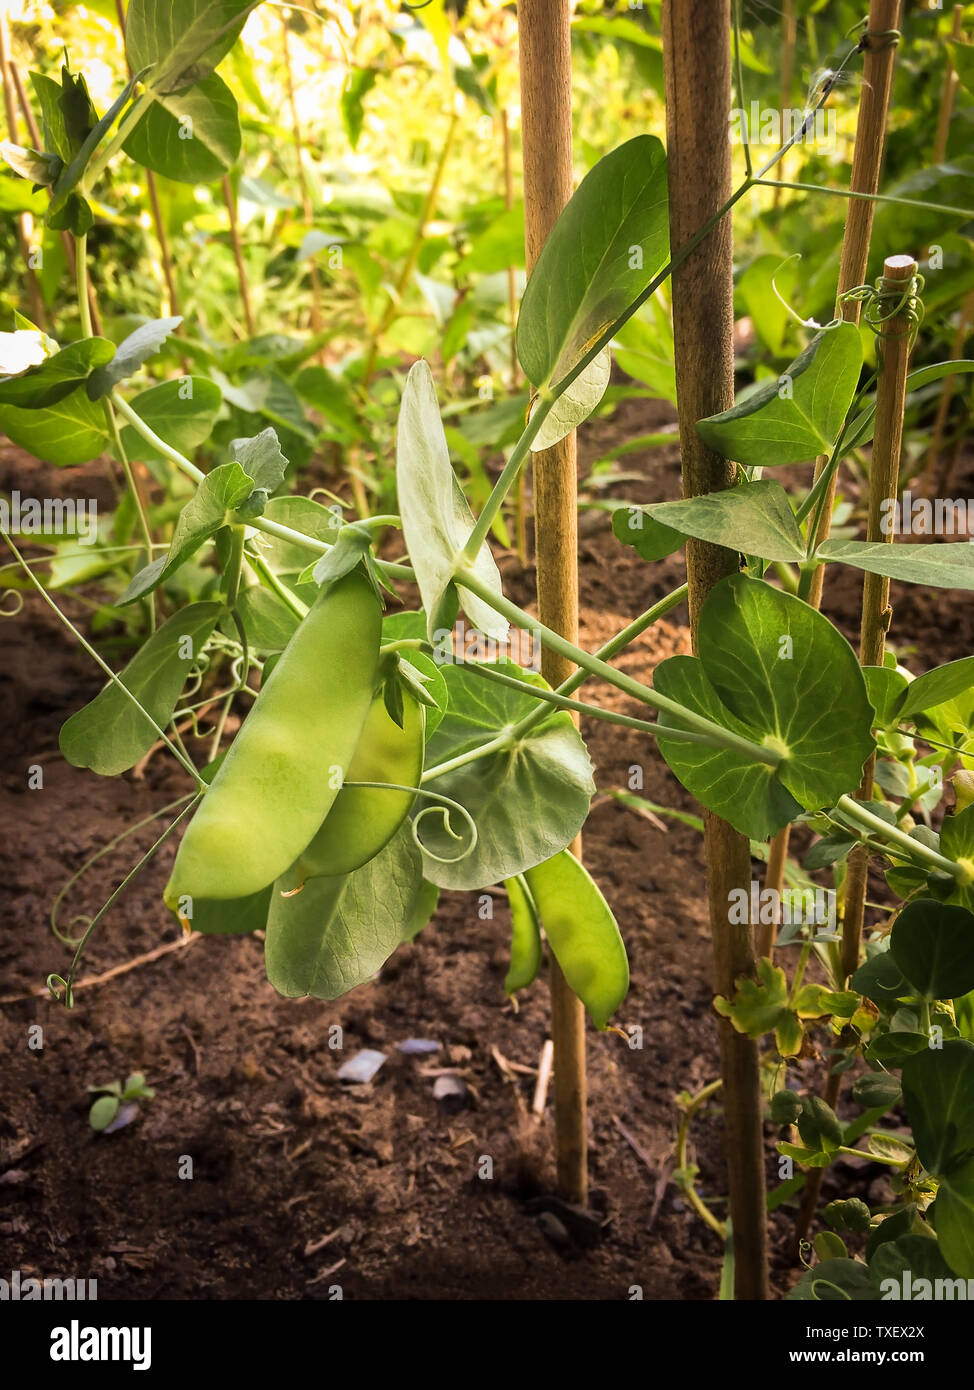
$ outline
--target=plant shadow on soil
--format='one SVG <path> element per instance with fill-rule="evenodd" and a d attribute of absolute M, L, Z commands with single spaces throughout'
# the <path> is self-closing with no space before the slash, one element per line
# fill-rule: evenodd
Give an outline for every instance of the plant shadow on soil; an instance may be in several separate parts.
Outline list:
<path fill-rule="evenodd" d="M 702 839 L 673 820 L 662 829 L 605 797 L 597 799 L 585 831 L 585 853 L 620 922 L 632 965 L 632 989 L 616 1021 L 643 1029 L 643 1049 L 629 1049 L 619 1036 L 588 1031 L 592 1205 L 600 1231 L 541 1199 L 553 1189 L 551 1103 L 540 1125 L 531 1116 L 534 1075 L 550 1016 L 543 978 L 513 1006 L 503 992 L 510 935 L 506 901 L 497 895 L 493 919 L 480 920 L 477 895 L 444 894 L 433 924 L 395 955 L 375 981 L 334 1002 L 280 999 L 265 980 L 259 939 L 206 938 L 80 992 L 71 1013 L 44 997 L 5 1004 L 0 1013 L 4 1074 L 0 1098 L 0 1227 L 6 1267 L 34 1275 L 97 1278 L 100 1299 L 302 1298 L 413 1299 L 628 1299 L 708 1300 L 715 1297 L 723 1251 L 672 1180 L 677 1091 L 698 1089 L 717 1075 Z M 35 595 L 17 616 L 0 622 L 4 927 L 0 940 L 0 994 L 27 994 L 71 959 L 48 927 L 50 903 L 64 880 L 112 836 L 186 791 L 183 775 L 158 754 L 141 774 L 106 780 L 67 766 L 56 749 L 58 728 L 100 685 L 97 669 Z M 681 556 L 650 567 L 612 538 L 602 513 L 583 513 L 580 558 L 583 644 L 593 649 L 684 578 Z M 168 843 L 100 927 L 80 974 L 97 975 L 179 937 L 160 897 L 175 847 Z M 895 587 L 894 635 L 917 643 L 916 670 L 974 649 L 974 614 L 962 598 Z M 696 809 L 644 735 L 590 720 L 586 728 L 600 789 L 625 786 L 631 765 L 643 767 L 643 796 L 685 812 Z M 0 487 L 40 495 L 99 495 L 100 466 L 55 471 L 0 443 Z M 157 1091 L 133 1123 L 111 1135 L 95 1135 L 87 1125 L 88 1087 L 141 1070 Z M 93 867 L 65 905 L 63 920 L 97 909 L 159 831 L 150 824 Z M 582 468 L 623 437 L 658 428 L 673 415 L 660 403 L 629 402 L 581 435 Z M 701 1191 L 723 1215 L 720 1108 L 711 1105 L 693 1122 L 692 1151 Z M 676 610 L 621 657 L 620 666 L 646 680 L 658 660 L 688 648 L 685 610 Z M 674 447 L 653 453 L 642 481 L 618 484 L 616 494 L 647 503 L 679 495 L 679 464 Z M 373 1083 L 351 1087 L 336 1079 L 340 1064 L 365 1046 L 389 1055 Z M 777 1293 L 794 1281 L 787 1213 L 772 1217 Z M 468 1087 L 466 1108 L 450 1112 L 432 1096 L 436 1072 L 454 1068 Z M 849 570 L 827 588 L 827 611 L 849 615 L 857 605 L 857 577 Z M 501 560 L 507 592 L 528 603 L 534 584 L 510 556 Z M 395 1044 L 416 1036 L 441 1042 L 436 1055 L 403 1055 Z M 582 694 L 632 711 L 618 691 L 593 685 Z M 43 765 L 44 790 L 27 791 L 27 766 Z M 876 1165 L 852 1175 L 864 1190 L 882 1176 Z M 43 1024 L 43 1049 L 28 1048 L 28 1029 Z M 86 609 L 72 597 L 63 606 L 83 624 Z M 343 1051 L 328 1047 L 332 1025 L 342 1028 Z M 493 1179 L 477 1176 L 484 1155 L 493 1159 Z M 178 1176 L 185 1155 L 193 1158 L 193 1179 Z M 776 1181 L 769 1128 L 768 1181 Z"/>

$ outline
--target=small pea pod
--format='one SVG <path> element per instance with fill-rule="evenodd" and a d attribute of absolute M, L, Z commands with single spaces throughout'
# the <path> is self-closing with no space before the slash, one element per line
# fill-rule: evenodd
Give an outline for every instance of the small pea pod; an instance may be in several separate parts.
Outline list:
<path fill-rule="evenodd" d="M 398 789 L 418 787 L 422 773 L 425 747 L 425 710 L 416 698 L 404 689 L 402 693 L 402 728 L 390 717 L 382 690 L 373 699 L 356 750 L 345 775 L 345 783 L 392 783 L 396 788 L 344 785 L 315 836 L 300 856 L 299 871 L 307 878 L 346 874 L 364 865 L 383 849 L 409 814 L 416 795 L 412 791 Z"/>
<path fill-rule="evenodd" d="M 379 658 L 380 602 L 370 580 L 356 570 L 321 592 L 278 661 L 220 767 L 182 841 L 164 897 L 168 906 L 178 911 L 181 899 L 239 899 L 258 892 L 293 866 L 322 823 L 337 796 L 371 706 Z"/>
<path fill-rule="evenodd" d="M 600 890 L 585 869 L 567 850 L 563 851 L 524 873 L 548 942 L 568 984 L 582 1001 L 597 1028 L 604 1031 L 610 1018 L 628 993 L 629 971 L 626 951 L 614 917 Z"/>
<path fill-rule="evenodd" d="M 504 885 L 508 892 L 512 925 L 511 962 L 505 981 L 505 992 L 510 995 L 529 986 L 535 979 L 540 968 L 542 956 L 542 945 L 537 910 L 522 874 L 506 880 Z"/>

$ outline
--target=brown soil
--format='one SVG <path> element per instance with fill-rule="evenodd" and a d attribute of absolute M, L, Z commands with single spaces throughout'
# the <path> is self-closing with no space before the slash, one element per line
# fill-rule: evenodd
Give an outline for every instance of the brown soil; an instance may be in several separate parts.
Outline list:
<path fill-rule="evenodd" d="M 548 1030 L 548 995 L 541 980 L 513 1007 L 502 990 L 508 950 L 507 904 L 497 894 L 493 919 L 481 920 L 475 896 L 445 893 L 433 923 L 368 985 L 333 1003 L 280 999 L 264 979 L 261 942 L 254 938 L 206 938 L 79 992 L 72 1013 L 41 997 L 5 1004 L 0 1015 L 5 1062 L 0 1109 L 0 1221 L 4 1270 L 97 1278 L 100 1298 L 327 1298 L 334 1284 L 356 1299 L 627 1299 L 637 1284 L 647 1299 L 708 1300 L 715 1296 L 723 1252 L 672 1181 L 677 1091 L 698 1089 L 717 1075 L 701 838 L 675 821 L 653 823 L 601 796 L 585 829 L 586 853 L 622 925 L 634 979 L 619 1021 L 643 1028 L 644 1047 L 634 1051 L 615 1034 L 588 1034 L 593 1222 L 552 1203 L 550 1103 L 540 1126 L 530 1118 L 535 1068 Z M 59 887 L 100 845 L 185 791 L 182 775 L 157 755 L 142 774 L 104 780 L 66 765 L 56 749 L 59 724 L 99 689 L 99 672 L 36 595 L 17 617 L 0 622 L 4 920 L 0 951 L 3 996 L 26 994 L 68 965 L 71 952 L 51 935 L 47 913 Z M 587 526 L 580 548 L 584 642 L 591 650 L 682 579 L 680 558 L 648 568 L 606 532 Z M 179 937 L 160 899 L 174 849 L 168 843 L 112 912 L 92 941 L 81 975 L 97 975 Z M 695 809 L 643 736 L 599 722 L 587 731 L 601 789 L 625 786 L 631 764 L 644 768 L 643 796 L 684 811 Z M 921 590 L 898 605 L 897 622 L 918 646 L 918 667 L 974 650 L 972 609 Z M 111 1135 L 95 1135 L 87 1124 L 88 1088 L 140 1069 L 157 1091 L 133 1123 Z M 149 824 L 95 866 L 67 900 L 62 918 L 96 910 L 160 830 Z M 0 444 L 0 486 L 90 496 L 97 468 L 52 473 Z M 720 1203 L 724 1181 L 719 1110 L 713 1106 L 694 1122 L 692 1150 L 701 1192 Z M 680 609 L 634 644 L 620 664 L 645 678 L 659 659 L 688 647 Z M 678 463 L 669 451 L 654 454 L 644 482 L 619 484 L 617 493 L 646 502 L 678 494 Z M 340 1064 L 365 1046 L 389 1055 L 372 1084 L 349 1087 L 336 1078 Z M 450 1113 L 432 1095 L 438 1068 L 454 1068 L 469 1088 L 466 1108 Z M 666 411 L 636 403 L 620 411 L 627 434 L 657 428 Z M 779 1293 L 795 1278 L 787 1252 L 788 1218 L 775 1216 Z M 584 462 L 620 437 L 611 420 L 584 432 Z M 509 592 L 526 602 L 533 587 L 509 556 L 502 561 Z M 395 1044 L 419 1036 L 442 1044 L 433 1056 L 403 1055 Z M 43 790 L 27 790 L 27 768 L 43 766 Z M 29 1047 L 31 1025 L 43 1026 L 43 1049 Z M 344 1051 L 328 1047 L 332 1026 L 342 1028 Z M 64 608 L 84 624 L 83 605 L 65 598 Z M 485 1155 L 493 1160 L 493 1180 L 478 1177 Z M 191 1181 L 179 1175 L 186 1155 L 194 1161 Z M 828 599 L 850 609 L 837 584 Z"/>

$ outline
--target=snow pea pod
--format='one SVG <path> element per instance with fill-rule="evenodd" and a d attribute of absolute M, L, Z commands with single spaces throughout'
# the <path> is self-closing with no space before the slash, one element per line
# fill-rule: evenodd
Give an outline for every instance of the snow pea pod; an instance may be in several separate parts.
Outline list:
<path fill-rule="evenodd" d="M 536 977 L 540 968 L 542 956 L 542 944 L 536 907 L 522 874 L 504 881 L 508 894 L 511 914 L 512 934 L 510 967 L 505 980 L 505 992 L 510 995 L 530 985 Z"/>
<path fill-rule="evenodd" d="M 629 983 L 629 971 L 626 951 L 613 914 L 601 892 L 586 870 L 566 849 L 524 874 L 551 949 L 569 985 L 582 1001 L 597 1028 L 604 1031 L 611 1016 L 627 995 Z"/>
<path fill-rule="evenodd" d="M 371 707 L 378 666 L 381 616 L 380 601 L 368 577 L 355 570 L 322 591 L 290 641 L 226 755 L 182 841 L 164 897 L 174 911 L 184 899 L 238 899 L 257 893 L 288 870 L 311 840 L 337 797 Z"/>
<path fill-rule="evenodd" d="M 414 792 L 390 788 L 344 785 L 316 835 L 300 856 L 298 870 L 307 878 L 346 874 L 364 865 L 385 847 L 407 816 L 415 799 Z M 357 746 L 344 778 L 346 782 L 390 783 L 409 788 L 418 787 L 423 768 L 425 744 L 425 709 L 412 695 L 403 690 L 402 728 L 391 718 L 381 691 L 374 697 Z"/>

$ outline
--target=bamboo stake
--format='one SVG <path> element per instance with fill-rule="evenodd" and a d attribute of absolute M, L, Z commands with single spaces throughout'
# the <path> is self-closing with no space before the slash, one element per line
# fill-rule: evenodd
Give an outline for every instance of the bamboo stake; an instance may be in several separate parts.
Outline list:
<path fill-rule="evenodd" d="M 238 227 L 235 195 L 228 175 L 224 175 L 222 181 L 222 191 L 229 218 L 231 243 L 237 270 L 241 302 L 248 336 L 253 337 L 256 332 L 249 294 L 249 290 Z"/>
<path fill-rule="evenodd" d="M 850 186 L 852 192 L 874 194 L 878 193 L 885 143 L 886 124 L 895 62 L 896 42 L 888 36 L 898 27 L 901 0 L 870 0 L 865 56 Z M 837 292 L 838 296 L 863 282 L 866 272 L 875 204 L 870 199 L 853 198 L 848 208 L 844 234 Z M 819 544 L 829 537 L 838 471 L 829 486 L 816 539 Z M 825 567 L 819 565 L 812 578 L 808 602 L 817 608 L 821 606 Z M 840 302 L 840 312 L 847 321 L 858 323 L 859 309 L 857 302 Z M 826 461 L 819 458 L 814 477 L 820 476 Z"/>
<path fill-rule="evenodd" d="M 730 108 L 730 0 L 713 0 L 706 6 L 685 4 L 685 0 L 664 0 L 662 18 L 669 181 L 670 242 L 679 249 L 725 203 L 731 192 L 731 148 L 726 135 L 726 113 Z M 729 488 L 734 482 L 735 466 L 705 446 L 694 428 L 696 420 L 728 408 L 733 402 L 733 255 L 731 222 L 726 216 L 674 274 L 672 293 L 676 374 L 684 495 L 693 496 Z M 758 1045 L 721 1020 L 719 1028 L 724 1095 L 725 1147 L 735 1248 L 735 1296 L 745 1301 L 768 1297 L 764 1158 Z M 748 923 L 736 928 L 729 921 L 729 893 L 750 884 L 749 840 L 705 809 L 704 821 L 715 988 L 733 997 L 738 977 L 754 975 L 754 935 Z M 737 553 L 691 539 L 686 546 L 692 640 L 695 646 L 700 607 L 711 587 L 738 568 Z"/>
<path fill-rule="evenodd" d="M 303 219 L 307 227 L 312 227 L 314 218 L 313 208 L 304 160 L 304 146 L 294 88 L 288 28 L 289 12 L 282 12 L 282 44 L 286 86 L 301 195 Z M 316 261 L 312 256 L 310 264 L 311 304 L 311 321 L 312 333 L 316 335 L 321 331 L 320 294 L 320 279 Z M 324 352 L 317 354 L 320 362 L 324 361 Z"/>
<path fill-rule="evenodd" d="M 935 475 L 934 470 L 942 449 L 947 420 L 956 378 L 948 378 L 943 381 L 929 447 L 923 471 L 930 485 L 924 491 L 930 496 L 941 495 L 946 489 L 950 468 L 950 455 L 946 456 L 943 464 Z M 948 50 L 945 62 L 944 80 L 933 152 L 933 164 L 943 163 L 958 84 L 957 76 Z M 951 351 L 952 360 L 960 357 L 974 311 L 974 293 L 968 293 L 962 302 Z M 954 5 L 951 38 L 956 41 L 963 37 L 963 5 Z"/>
<path fill-rule="evenodd" d="M 950 123 L 954 108 L 958 79 L 948 50 L 945 65 L 944 82 L 938 116 L 938 121 L 933 150 L 933 164 L 941 164 L 945 157 Z M 963 5 L 956 4 L 953 11 L 951 38 L 956 41 L 962 37 Z"/>
<path fill-rule="evenodd" d="M 881 37 L 868 39 L 850 185 L 852 192 L 878 192 L 884 150 L 886 125 L 895 57 L 895 46 L 886 35 L 897 27 L 900 0 L 871 0 L 867 32 Z M 861 306 L 858 300 L 842 301 L 841 294 L 862 283 L 866 275 L 875 203 L 863 198 L 850 200 L 844 234 L 837 291 L 837 312 L 845 321 L 858 324 Z M 784 883 L 784 872 L 790 838 L 790 826 L 784 827 L 772 841 L 764 887 L 774 890 L 780 903 Z M 838 476 L 837 471 L 829 486 L 816 541 L 822 543 L 830 532 Z M 825 565 L 817 567 L 812 576 L 807 601 L 815 609 L 821 608 Z M 761 932 L 759 955 L 772 955 L 776 934 L 773 923 Z M 817 480 L 828 461 L 823 455 L 817 460 L 814 475 Z"/>
<path fill-rule="evenodd" d="M 884 501 L 897 498 L 907 366 L 910 347 L 910 320 L 904 313 L 890 318 L 881 335 L 882 369 L 877 386 L 876 426 L 870 473 L 870 496 L 867 540 L 893 543 L 892 531 L 885 535 L 881 524 Z M 845 880 L 841 956 L 841 973 L 848 978 L 858 966 L 867 892 L 869 849 L 857 846 L 849 855 Z M 891 611 L 889 607 L 889 579 L 868 573 L 864 579 L 859 656 L 862 665 L 882 665 Z M 796 1223 L 796 1244 L 800 1244 L 807 1234 L 818 1201 L 824 1169 L 809 1171 Z M 883 288 L 902 290 L 916 273 L 917 264 L 910 256 L 892 256 L 885 261 Z M 841 1091 L 842 1073 L 828 1072 L 824 1100 L 833 1109 Z M 871 799 L 876 756 L 872 754 L 865 766 L 858 799 Z"/>
<path fill-rule="evenodd" d="M 527 469 L 522 469 L 518 477 L 515 504 L 516 549 L 522 566 L 526 567 L 528 563 L 527 516 Z M 508 266 L 508 299 L 511 328 L 510 359 L 510 391 L 516 391 L 519 383 L 519 365 L 516 341 L 517 303 L 516 273 L 513 266 Z M 505 209 L 509 211 L 514 207 L 514 190 L 511 131 L 507 107 L 501 107 L 501 118 Z"/>
<path fill-rule="evenodd" d="M 782 19 L 781 94 L 781 112 L 783 127 L 785 112 L 790 109 L 793 95 L 794 79 L 794 65 L 797 31 L 795 11 L 795 0 L 783 0 Z M 787 156 L 785 156 L 778 168 L 777 177 L 783 181 L 788 177 L 785 171 Z M 773 190 L 772 201 L 774 207 L 778 206 L 782 190 L 777 187 Z M 742 100 L 739 93 L 738 100 Z"/>
<path fill-rule="evenodd" d="M 40 328 L 46 331 L 48 322 L 38 279 L 31 261 L 33 250 L 31 244 L 33 221 L 30 212 L 22 212 L 17 216 L 16 223 L 18 244 L 24 271 L 26 287 L 32 320 Z M 6 8 L 0 4 L 0 76 L 2 80 L 3 96 L 8 136 L 12 143 L 19 144 L 19 137 L 14 100 L 14 93 Z"/>
<path fill-rule="evenodd" d="M 570 32 L 572 0 L 522 0 L 518 8 L 522 119 L 522 150 L 525 196 L 526 257 L 529 271 L 573 189 Z M 574 643 L 577 639 L 578 607 L 577 548 L 577 477 L 575 435 L 571 434 L 553 447 L 534 456 L 538 609 L 540 621 Z M 553 958 L 549 966 L 555 1060 L 555 1117 L 558 1185 L 569 1199 L 584 1205 L 588 1188 L 584 1011 Z M 546 649 L 542 659 L 542 674 L 555 687 L 574 673 L 572 663 Z M 580 838 L 570 848 L 580 857 Z"/>
<path fill-rule="evenodd" d="M 867 541 L 893 543 L 892 528 L 885 532 L 881 523 L 884 512 L 897 497 L 907 368 L 910 348 L 911 321 L 905 312 L 889 318 L 880 336 L 882 367 L 877 384 L 876 425 L 870 471 L 870 490 Z M 888 577 L 866 572 L 864 577 L 859 660 L 864 667 L 882 665 L 891 615 Z M 869 850 L 858 846 L 849 856 L 845 890 L 845 908 L 843 920 L 842 965 L 843 975 L 850 976 L 859 965 L 860 941 L 864 917 Z M 882 286 L 886 292 L 903 291 L 917 273 L 917 263 L 908 255 L 886 258 Z M 865 765 L 859 799 L 868 801 L 872 795 L 876 754 L 872 755 Z"/>

